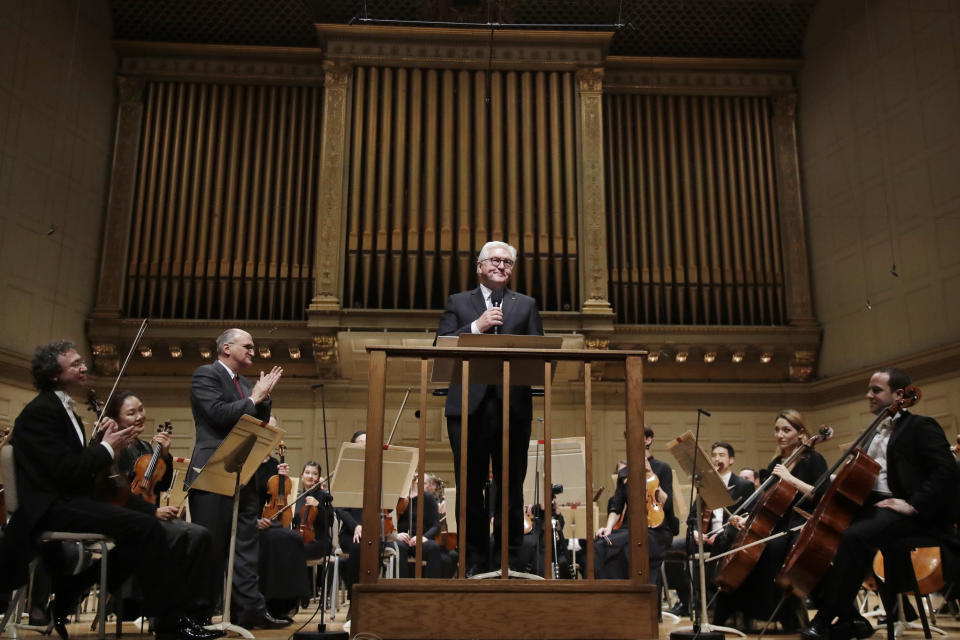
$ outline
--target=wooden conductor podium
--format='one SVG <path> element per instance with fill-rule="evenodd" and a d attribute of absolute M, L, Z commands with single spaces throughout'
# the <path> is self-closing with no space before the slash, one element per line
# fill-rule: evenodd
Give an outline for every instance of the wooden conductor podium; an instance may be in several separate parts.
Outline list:
<path fill-rule="evenodd" d="M 630 580 L 593 580 L 593 540 L 587 546 L 587 578 L 583 580 L 551 580 L 549 570 L 545 580 L 491 579 L 464 579 L 465 525 L 461 507 L 459 579 L 421 579 L 421 547 L 418 543 L 415 567 L 416 579 L 380 579 L 380 547 L 378 515 L 382 480 L 386 371 L 388 358 L 420 359 L 419 448 L 425 450 L 429 360 L 453 359 L 465 392 L 471 379 L 471 360 L 479 370 L 488 370 L 493 360 L 503 384 L 530 384 L 510 374 L 540 366 L 544 388 L 544 463 L 542 496 L 551 495 L 551 379 L 554 364 L 559 361 L 582 362 L 585 406 L 585 452 L 593 452 L 591 387 L 593 362 L 621 362 L 624 366 L 629 505 L 645 505 L 642 364 L 643 352 L 464 346 L 451 347 L 370 346 L 369 394 L 364 489 L 363 532 L 359 583 L 353 589 L 352 632 L 382 639 L 485 639 L 530 638 L 555 639 L 658 639 L 657 597 L 648 568 L 646 513 L 643 507 L 630 511 Z M 462 468 L 457 488 L 460 492 L 466 481 L 466 450 L 468 422 L 465 415 L 462 424 Z M 591 454 L 586 456 L 585 480 L 588 497 L 593 495 Z M 473 336 L 493 345 L 517 336 Z M 506 526 L 503 526 L 502 573 L 507 576 Z M 545 535 L 545 566 L 550 566 L 552 536 Z M 593 532 L 603 523 L 594 522 L 593 509 L 587 509 L 588 531 Z M 419 455 L 419 494 L 423 493 L 424 455 Z M 507 446 L 509 420 L 504 420 L 504 451 Z M 418 510 L 418 531 L 423 531 L 422 510 Z M 508 393 L 504 393 L 504 415 L 508 415 Z M 505 511 L 506 487 L 501 508 Z"/>

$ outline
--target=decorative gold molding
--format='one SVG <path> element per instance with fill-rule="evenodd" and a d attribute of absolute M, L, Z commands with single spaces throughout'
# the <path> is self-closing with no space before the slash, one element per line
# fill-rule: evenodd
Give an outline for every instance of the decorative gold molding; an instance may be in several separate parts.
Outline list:
<path fill-rule="evenodd" d="M 577 70 L 579 106 L 580 118 L 578 124 L 580 137 L 581 167 L 580 221 L 584 250 L 582 254 L 582 288 L 583 302 L 580 309 L 586 314 L 614 315 L 608 298 L 608 285 L 606 219 L 602 98 L 604 70 L 599 68 Z"/>
<path fill-rule="evenodd" d="M 256 82 L 270 84 L 317 85 L 323 83 L 324 73 L 320 65 L 322 53 L 318 48 L 254 47 L 168 43 L 151 43 L 118 41 L 113 44 L 120 57 L 120 74 L 157 80 Z"/>
<path fill-rule="evenodd" d="M 330 312 L 339 311 L 342 282 L 343 218 L 345 214 L 345 196 L 347 180 L 348 135 L 350 113 L 352 66 L 338 62 L 326 61 L 323 66 L 326 75 L 321 142 L 321 168 L 318 182 L 319 190 L 317 201 L 317 239 L 315 249 L 314 297 L 309 307 L 309 312 Z"/>
<path fill-rule="evenodd" d="M 780 216 L 780 236 L 783 249 L 783 264 L 787 305 L 787 317 L 793 325 L 818 325 L 814 315 L 811 290 L 811 279 L 808 259 L 806 227 L 805 223 L 796 131 L 796 115 L 797 93 L 787 93 L 773 98 L 773 133 L 777 186 L 778 208 Z"/>
<path fill-rule="evenodd" d="M 96 298 L 91 317 L 120 318 L 126 278 L 126 264 L 129 246 L 131 220 L 140 146 L 140 137 L 144 106 L 143 97 L 145 83 L 143 78 L 118 75 L 117 80 L 118 102 L 112 163 L 103 239 Z"/>
<path fill-rule="evenodd" d="M 603 64 L 613 33 L 609 32 L 530 30 L 501 30 L 329 24 L 316 24 L 318 37 L 328 59 L 346 61 L 357 65 L 380 66 L 412 66 L 418 67 L 518 69 L 529 70 L 567 70 Z"/>
<path fill-rule="evenodd" d="M 606 91 L 620 93 L 646 93 L 734 95 L 762 95 L 779 94 L 795 90 L 795 75 L 803 61 L 685 58 L 611 57 L 607 60 L 604 86 Z"/>
<path fill-rule="evenodd" d="M 114 376 L 119 372 L 120 360 L 116 344 L 112 343 L 91 343 L 90 347 L 93 364 L 93 369 L 96 375 L 105 376 Z"/>

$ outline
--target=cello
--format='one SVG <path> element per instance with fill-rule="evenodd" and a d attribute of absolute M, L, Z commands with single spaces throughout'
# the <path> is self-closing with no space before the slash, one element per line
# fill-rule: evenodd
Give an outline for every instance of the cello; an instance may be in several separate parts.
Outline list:
<path fill-rule="evenodd" d="M 739 531 L 731 546 L 732 550 L 746 547 L 723 558 L 718 569 L 714 582 L 722 591 L 734 591 L 739 588 L 758 562 L 766 545 L 762 540 L 768 537 L 794 502 L 798 492 L 797 488 L 772 474 L 761 487 L 762 495 L 744 525 Z M 817 435 L 801 440 L 799 444 L 782 464 L 788 468 L 793 464 L 808 450 L 833 437 L 833 430 L 827 426 L 822 426 Z"/>
<path fill-rule="evenodd" d="M 817 484 L 819 486 L 839 468 L 837 474 L 798 536 L 775 580 L 778 585 L 801 598 L 811 593 L 832 563 L 837 552 L 842 534 L 850 524 L 856 512 L 869 496 L 880 470 L 880 465 L 866 454 L 860 446 L 868 442 L 885 418 L 893 418 L 902 409 L 912 407 L 920 398 L 920 391 L 914 384 L 904 388 L 904 395 L 886 408 Z"/>

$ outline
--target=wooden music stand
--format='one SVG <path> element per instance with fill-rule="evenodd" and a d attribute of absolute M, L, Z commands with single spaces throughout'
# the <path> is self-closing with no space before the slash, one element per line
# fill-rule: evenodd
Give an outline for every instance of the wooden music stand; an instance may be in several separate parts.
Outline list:
<path fill-rule="evenodd" d="M 631 639 L 654 640 L 659 637 L 656 590 L 649 574 L 645 510 L 640 508 L 630 527 L 630 580 L 593 580 L 593 544 L 587 545 L 587 580 L 553 580 L 549 573 L 546 580 L 464 580 L 462 564 L 459 580 L 382 580 L 379 576 L 379 550 L 373 534 L 382 481 L 380 473 L 383 456 L 386 378 L 388 357 L 420 359 L 420 448 L 426 447 L 428 377 L 430 360 L 441 358 L 452 360 L 463 384 L 464 394 L 473 378 L 473 360 L 496 363 L 504 386 L 517 382 L 512 375 L 516 363 L 532 362 L 544 372 L 544 494 L 549 495 L 551 482 L 552 362 L 567 361 L 582 364 L 585 403 L 584 450 L 592 452 L 592 362 L 612 362 L 624 365 L 628 484 L 628 500 L 634 504 L 645 504 L 642 369 L 645 352 L 494 347 L 429 347 L 369 345 L 370 364 L 366 459 L 364 485 L 364 516 L 360 579 L 353 591 L 353 631 L 387 640 L 479 638 L 485 640 L 534 637 L 542 639 L 623 640 Z M 409 616 L 404 611 L 455 610 L 456 616 Z M 593 496 L 591 456 L 586 456 L 585 483 L 588 495 Z M 467 421 L 463 420 L 461 459 L 466 459 Z M 593 509 L 587 509 L 587 531 L 595 528 Z M 547 558 L 551 556 L 552 539 L 548 536 L 544 551 Z M 460 529 L 460 558 L 464 557 L 464 529 Z M 504 450 L 508 444 L 508 429 L 504 429 Z M 508 417 L 508 397 L 505 393 L 504 412 Z M 457 490 L 464 490 L 462 476 L 457 482 Z M 421 478 L 425 456 L 419 456 Z M 484 336 L 488 338 L 515 338 L 519 336 Z"/>
<path fill-rule="evenodd" d="M 702 522 L 702 511 L 704 504 L 711 510 L 732 505 L 735 501 L 730 495 L 725 484 L 704 451 L 697 445 L 694 435 L 690 430 L 668 443 L 668 449 L 677 461 L 679 466 L 692 478 L 692 486 L 697 490 L 696 509 L 696 523 Z M 697 536 L 700 598 L 696 606 L 700 607 L 700 621 L 699 628 L 691 627 L 683 627 L 674 630 L 671 635 L 692 632 L 696 635 L 713 633 L 712 637 L 721 636 L 720 632 L 727 632 L 746 637 L 742 631 L 731 627 L 712 625 L 707 621 L 707 603 L 703 536 Z"/>
<path fill-rule="evenodd" d="M 240 488 L 249 482 L 262 462 L 286 433 L 283 429 L 259 421 L 248 415 L 243 415 L 221 443 L 190 486 L 190 490 L 201 490 L 233 498 L 231 530 L 224 594 L 223 618 L 220 623 L 209 625 L 205 628 L 235 632 L 250 640 L 256 637 L 248 630 L 230 622 L 232 587 L 236 541 Z"/>

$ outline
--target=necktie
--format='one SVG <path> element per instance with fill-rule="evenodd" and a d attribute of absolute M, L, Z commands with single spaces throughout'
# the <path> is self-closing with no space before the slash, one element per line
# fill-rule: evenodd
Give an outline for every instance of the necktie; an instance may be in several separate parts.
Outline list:
<path fill-rule="evenodd" d="M 238 376 L 234 376 L 233 379 L 239 395 L 241 399 L 244 398 L 244 394 L 239 383 L 239 381 Z"/>

